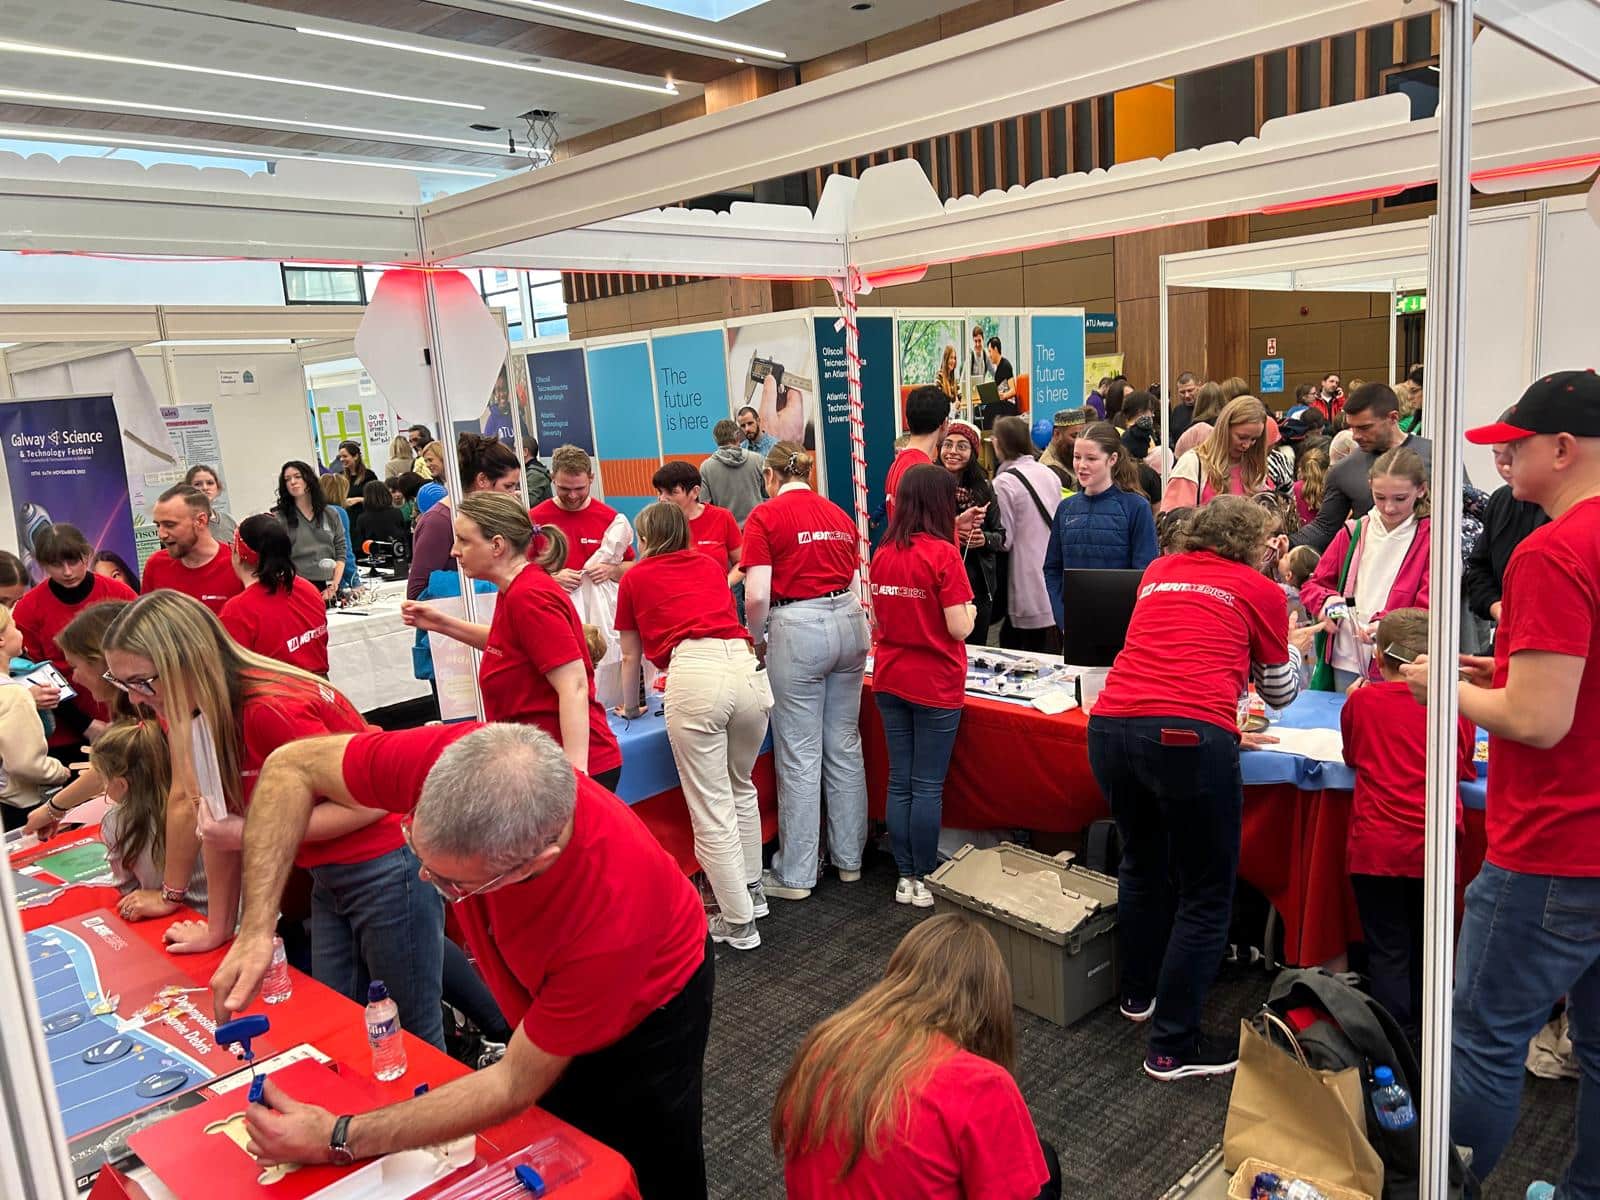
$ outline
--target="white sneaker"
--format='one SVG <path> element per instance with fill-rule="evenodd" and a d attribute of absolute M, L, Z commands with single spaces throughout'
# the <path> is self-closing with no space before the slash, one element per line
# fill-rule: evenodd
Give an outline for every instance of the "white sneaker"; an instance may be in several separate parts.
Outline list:
<path fill-rule="evenodd" d="M 895 902 L 899 904 L 912 904 L 914 895 L 914 882 L 909 878 L 901 877 L 897 884 L 894 896 Z"/>
<path fill-rule="evenodd" d="M 921 908 L 929 908 L 934 906 L 935 900 L 934 896 L 921 879 L 916 879 L 914 883 L 910 902 L 913 906 Z"/>
<path fill-rule="evenodd" d="M 708 932 L 715 943 L 726 944 L 737 950 L 752 950 L 760 946 L 761 940 L 754 920 L 740 925 L 731 923 L 720 913 L 711 917 L 708 922 Z"/>
<path fill-rule="evenodd" d="M 837 869 L 837 875 L 840 881 L 846 883 L 851 883 L 858 882 L 861 878 L 861 870 L 857 869 L 853 870 L 841 868 Z"/>

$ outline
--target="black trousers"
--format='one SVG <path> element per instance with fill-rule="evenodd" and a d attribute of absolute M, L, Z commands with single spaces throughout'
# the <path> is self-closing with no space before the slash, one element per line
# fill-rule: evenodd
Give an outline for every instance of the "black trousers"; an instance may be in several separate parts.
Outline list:
<path fill-rule="evenodd" d="M 1351 881 L 1359 912 L 1368 959 L 1369 993 L 1392 1015 L 1414 1044 L 1419 1044 L 1424 966 L 1424 882 L 1421 878 L 1352 874 Z"/>
<path fill-rule="evenodd" d="M 1039 653 L 1060 654 L 1062 648 L 1061 631 L 1053 625 L 1034 629 L 1020 629 L 1014 626 L 1008 617 L 1002 622 L 999 643 L 1001 648 Z"/>
<path fill-rule="evenodd" d="M 712 942 L 707 937 L 704 962 L 678 994 L 617 1042 L 601 1050 L 574 1058 L 539 1104 L 548 1111 L 622 1154 L 634 1168 L 644 1200 L 706 1197 L 707 1191 L 702 1124 L 703 1065 L 713 1007 L 714 973 Z"/>

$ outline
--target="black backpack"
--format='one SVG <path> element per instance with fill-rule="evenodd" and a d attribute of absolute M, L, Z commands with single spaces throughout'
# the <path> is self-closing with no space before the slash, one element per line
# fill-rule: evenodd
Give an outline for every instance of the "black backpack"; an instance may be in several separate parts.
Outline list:
<path fill-rule="evenodd" d="M 1322 968 L 1283 970 L 1275 980 L 1265 1005 L 1294 1028 L 1287 1015 L 1293 1010 L 1312 1008 L 1319 1016 L 1296 1035 L 1312 1069 L 1336 1071 L 1354 1067 L 1361 1073 L 1368 1139 L 1384 1164 L 1383 1200 L 1419 1200 L 1420 1125 L 1395 1132 L 1379 1124 L 1372 1100 L 1374 1073 L 1378 1066 L 1389 1065 L 1417 1102 L 1421 1071 L 1410 1043 L 1392 1016 L 1374 999 Z M 1476 1187 L 1458 1152 L 1452 1147 L 1449 1165 L 1450 1197 L 1476 1196 Z"/>

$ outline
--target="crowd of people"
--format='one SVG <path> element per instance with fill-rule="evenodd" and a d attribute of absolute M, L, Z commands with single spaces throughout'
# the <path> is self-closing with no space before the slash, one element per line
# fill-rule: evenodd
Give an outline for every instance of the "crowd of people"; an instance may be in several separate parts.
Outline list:
<path fill-rule="evenodd" d="M 1143 571 L 1127 635 L 1088 721 L 1089 763 L 1120 832 L 1121 1014 L 1148 1027 L 1144 1071 L 1161 1081 L 1232 1071 L 1238 1049 L 1200 1026 L 1227 938 L 1242 833 L 1241 753 L 1273 741 L 1242 726 L 1248 695 L 1281 709 L 1306 687 L 1344 690 L 1344 751 L 1357 776 L 1347 858 L 1367 949 L 1368 987 L 1414 1040 L 1420 1033 L 1426 652 L 1429 617 L 1428 445 L 1405 427 L 1411 390 L 1326 377 L 1276 417 L 1239 381 L 1182 376 L 1167 430 L 1151 393 L 1109 378 L 1085 406 L 1058 412 L 1041 448 L 1025 418 L 1001 414 L 988 432 L 952 417 L 952 397 L 935 384 L 906 397 L 904 441 L 884 482 L 887 522 L 862 580 L 856 520 L 817 492 L 813 454 L 764 432 L 754 409 L 717 424 L 705 463 L 667 462 L 633 522 L 595 495 L 596 465 L 581 447 L 559 446 L 537 473 L 538 451 L 469 432 L 456 443 L 458 496 L 446 488 L 444 449 L 421 425 L 395 440 L 381 481 L 350 442 L 330 471 L 285 462 L 273 510 L 234 521 L 220 510 L 218 472 L 199 466 L 155 504 L 161 548 L 137 573 L 64 524 L 43 529 L 31 549 L 47 578 L 34 585 L 15 556 L 0 554 L 0 636 L 17 686 L 0 694 L 5 820 L 45 835 L 78 803 L 103 793 L 116 803 L 104 826 L 127 920 L 174 918 L 165 935 L 173 954 L 230 947 L 213 983 L 220 1017 L 250 1003 L 269 965 L 290 869 L 309 874 L 311 973 L 352 1000 L 382 977 L 410 1033 L 443 1046 L 442 999 L 475 1007 L 506 1044 L 492 1065 L 416 1099 L 350 1118 L 268 1091 L 248 1120 L 263 1162 L 350 1161 L 483 1129 L 536 1102 L 625 1154 L 648 1196 L 703 1196 L 702 1080 L 717 946 L 757 952 L 770 900 L 807 901 L 827 864 L 847 886 L 860 883 L 869 822 L 859 718 L 868 657 L 888 754 L 885 814 L 897 882 L 885 902 L 931 908 L 945 778 L 962 722 L 969 643 L 1057 651 L 1074 618 L 1071 570 Z M 1600 1050 L 1582 1014 L 1600 1011 L 1600 807 L 1587 784 L 1583 698 L 1599 696 L 1600 606 L 1600 383 L 1572 371 L 1537 381 L 1501 423 L 1468 436 L 1492 443 L 1503 478 L 1468 556 L 1464 602 L 1497 628 L 1494 659 L 1464 659 L 1459 771 L 1473 773 L 1473 722 L 1492 735 L 1488 863 L 1468 891 L 1456 1002 L 1455 1137 L 1491 1170 L 1516 1118 L 1521 1049 L 1560 997 L 1570 997 L 1584 1090 L 1571 1195 L 1600 1177 Z M 777 1095 L 770 1128 L 792 1195 L 876 1194 L 874 1181 L 917 1179 L 917 1195 L 1059 1195 L 1059 1163 L 1035 1131 L 1015 1079 L 1010 985 L 992 938 L 965 918 L 945 915 L 920 924 L 891 956 L 883 981 L 807 1035 Z M 485 720 L 376 733 L 328 678 L 326 606 L 351 585 L 372 542 L 407 548 L 407 624 L 477 648 Z M 662 711 L 711 905 L 615 795 L 624 762 L 596 677 L 611 662 L 622 718 L 646 711 L 650 671 L 666 671 Z M 777 775 L 779 845 L 765 864 L 753 766 L 770 732 Z M 487 625 L 448 616 L 426 601 L 458 588 L 456 568 L 498 597 Z M 49 661 L 76 693 L 24 678 Z M 449 904 L 468 955 L 444 932 Z"/>

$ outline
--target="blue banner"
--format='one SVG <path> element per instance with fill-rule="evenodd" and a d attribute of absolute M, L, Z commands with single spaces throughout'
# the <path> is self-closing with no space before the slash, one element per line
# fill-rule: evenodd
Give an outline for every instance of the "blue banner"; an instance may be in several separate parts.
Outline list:
<path fill-rule="evenodd" d="M 877 510 L 884 502 L 884 483 L 894 455 L 896 387 L 894 368 L 895 322 L 891 317 L 858 317 L 862 363 L 862 395 L 869 512 Z M 843 329 L 835 330 L 835 318 L 815 318 L 826 487 L 827 496 L 854 518 L 855 510 L 851 467 L 848 382 Z"/>
<path fill-rule="evenodd" d="M 653 411 L 653 397 L 649 351 L 645 341 L 590 348 L 587 352 L 588 375 L 597 455 L 607 459 L 659 459 L 660 451 Z"/>
<path fill-rule="evenodd" d="M 1085 350 L 1085 320 L 1082 315 L 1034 315 L 1029 324 L 1032 350 L 1031 415 L 1034 420 L 1049 420 L 1061 409 L 1081 406 L 1084 402 L 1083 390 Z"/>
<path fill-rule="evenodd" d="M 531 386 L 534 428 L 541 454 L 547 457 L 557 446 L 577 445 L 593 456 L 595 448 L 590 412 L 589 386 L 584 353 L 582 347 L 569 347 L 545 352 L 529 353 L 526 357 Z"/>
<path fill-rule="evenodd" d="M 133 566 L 139 564 L 119 424 L 111 395 L 91 395 L 0 403 L 0 430 L 17 529 L 18 546 L 25 563 L 36 577 L 42 575 L 31 554 L 34 535 L 51 523 L 69 523 L 79 528 L 97 551 L 112 551 Z"/>
<path fill-rule="evenodd" d="M 716 422 L 729 416 L 725 335 L 721 329 L 676 334 L 658 335 L 652 337 L 657 405 L 660 413 L 661 452 L 664 457 L 710 455 L 717 449 L 711 432 Z"/>
<path fill-rule="evenodd" d="M 1274 393 L 1282 393 L 1285 389 L 1285 360 L 1281 358 L 1260 359 L 1260 390 L 1263 394 Z"/>

